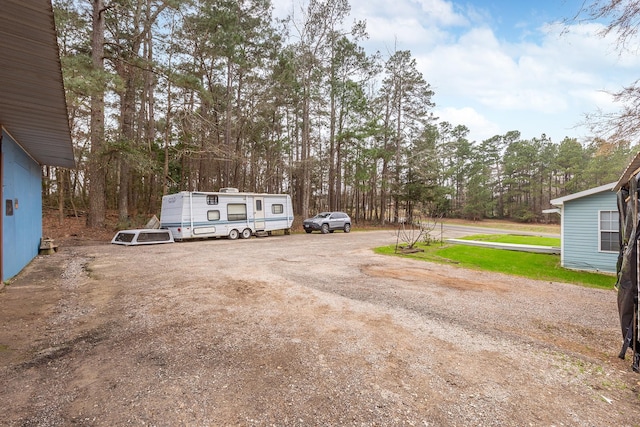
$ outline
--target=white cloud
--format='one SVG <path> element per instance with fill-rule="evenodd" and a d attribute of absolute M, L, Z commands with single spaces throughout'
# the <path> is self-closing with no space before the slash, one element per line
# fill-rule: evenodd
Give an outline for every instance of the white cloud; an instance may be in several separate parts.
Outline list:
<path fill-rule="evenodd" d="M 369 39 L 367 43 L 384 54 L 395 49 L 416 52 L 431 48 L 441 43 L 451 42 L 452 36 L 446 29 L 452 26 L 463 26 L 469 24 L 463 16 L 454 12 L 452 3 L 440 0 L 398 0 L 394 1 L 382 0 L 372 0 L 360 2 L 352 2 L 352 11 L 349 23 L 353 20 L 366 20 Z"/>
<path fill-rule="evenodd" d="M 391 19 L 380 17 L 367 18 L 367 31 L 369 35 L 368 43 L 373 45 L 385 55 L 388 51 L 393 51 L 397 41 L 399 43 L 398 50 L 403 50 L 420 45 L 418 46 L 426 47 L 445 40 L 448 36 L 444 33 L 436 29 L 424 28 L 417 19 L 409 17 L 398 17 Z"/>
<path fill-rule="evenodd" d="M 504 133 L 508 130 L 502 130 L 498 124 L 492 122 L 472 108 L 468 107 L 458 108 L 446 107 L 441 109 L 436 109 L 435 114 L 441 122 L 449 122 L 452 126 L 463 125 L 469 128 L 471 132 L 471 136 L 470 140 L 475 140 L 480 141 L 491 137 L 498 134 Z"/>
<path fill-rule="evenodd" d="M 491 31 L 487 28 L 473 29 L 461 37 L 455 44 L 441 45 L 431 51 L 417 56 L 417 60 L 427 81 L 431 82 L 436 93 L 444 94 L 457 97 L 475 97 L 488 106 L 512 105 L 501 98 L 510 99 L 518 85 L 518 64 L 505 53 Z"/>
<path fill-rule="evenodd" d="M 540 43 L 508 43 L 498 40 L 490 28 L 474 28 L 463 34 L 453 43 L 445 44 L 418 56 L 418 61 L 426 78 L 445 102 L 449 99 L 467 99 L 470 105 L 477 103 L 491 109 L 509 111 L 518 110 L 539 114 L 558 114 L 579 108 L 593 109 L 596 102 L 610 104 L 610 97 L 593 95 L 602 89 L 609 90 L 615 89 L 610 78 L 613 69 L 619 69 L 621 62 L 617 57 L 611 55 L 611 46 L 596 34 L 598 27 L 572 28 L 572 32 L 562 35 L 558 26 L 547 26 L 541 29 Z M 466 105 L 457 104 L 450 107 L 462 108 Z M 625 59 L 626 63 L 633 64 L 631 60 Z M 614 80 L 619 82 L 620 75 Z"/>
<path fill-rule="evenodd" d="M 407 18 L 418 19 L 423 27 L 438 27 L 465 26 L 469 24 L 467 19 L 464 15 L 457 13 L 454 9 L 454 3 L 442 0 L 397 0 L 393 1 L 383 0 L 371 0 L 367 1 L 352 1 L 352 15 L 360 18 L 358 19 L 387 18 L 392 21 L 396 18 L 406 19 Z"/>
<path fill-rule="evenodd" d="M 422 11 L 426 14 L 427 17 L 436 22 L 445 26 L 461 26 L 468 25 L 468 20 L 463 15 L 459 14 L 454 11 L 453 3 L 440 0 L 416 0 L 421 6 Z"/>
<path fill-rule="evenodd" d="M 546 133 L 554 140 L 560 140 L 567 135 L 579 135 L 575 126 L 584 119 L 584 114 L 598 109 L 615 110 L 610 95 L 600 89 L 610 87 L 611 70 L 621 66 L 610 54 L 610 46 L 593 33 L 594 29 L 582 28 L 574 43 L 569 43 L 560 33 L 552 34 L 547 27 L 539 43 L 509 43 L 497 39 L 493 31 L 486 27 L 471 29 L 458 37 L 454 43 L 444 44 L 417 57 L 426 79 L 432 84 L 436 93 L 438 114 L 442 119 L 470 127 L 472 140 L 480 140 L 515 129 L 530 137 Z M 601 62 L 591 67 L 598 57 Z"/>
<path fill-rule="evenodd" d="M 583 89 L 576 89 L 571 91 L 570 95 L 576 99 L 579 100 L 586 105 L 592 105 L 596 106 L 603 111 L 607 111 L 609 112 L 617 110 L 619 106 L 614 102 L 613 97 L 610 93 L 602 90 L 597 90 L 585 88 Z"/>
<path fill-rule="evenodd" d="M 296 0 L 272 0 L 273 14 L 274 18 L 284 18 L 289 15 L 295 10 L 296 14 L 300 9 L 298 5 L 300 3 Z"/>

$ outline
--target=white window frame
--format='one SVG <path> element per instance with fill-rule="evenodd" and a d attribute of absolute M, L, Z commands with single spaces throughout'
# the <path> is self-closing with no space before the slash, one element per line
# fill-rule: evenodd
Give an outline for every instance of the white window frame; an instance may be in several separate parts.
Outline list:
<path fill-rule="evenodd" d="M 604 250 L 602 247 L 602 232 L 614 233 L 619 234 L 619 229 L 618 222 L 612 223 L 613 229 L 602 229 L 602 221 L 603 223 L 602 214 L 605 213 L 614 213 L 619 216 L 618 210 L 599 210 L 598 213 L 598 251 L 604 253 L 617 253 L 619 250 Z"/>
<path fill-rule="evenodd" d="M 227 219 L 230 221 L 247 221 L 247 208 L 246 204 L 238 203 L 228 203 L 227 206 Z"/>

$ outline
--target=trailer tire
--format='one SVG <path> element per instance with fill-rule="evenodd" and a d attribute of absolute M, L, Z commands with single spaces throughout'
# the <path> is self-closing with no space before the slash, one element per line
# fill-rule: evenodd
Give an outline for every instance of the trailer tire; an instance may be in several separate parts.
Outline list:
<path fill-rule="evenodd" d="M 247 239 L 251 237 L 252 233 L 251 229 L 249 228 L 245 228 L 242 232 L 240 236 L 243 239 Z"/>
<path fill-rule="evenodd" d="M 234 240 L 238 239 L 239 235 L 239 233 L 236 229 L 232 229 L 229 233 L 228 237 L 230 240 Z"/>

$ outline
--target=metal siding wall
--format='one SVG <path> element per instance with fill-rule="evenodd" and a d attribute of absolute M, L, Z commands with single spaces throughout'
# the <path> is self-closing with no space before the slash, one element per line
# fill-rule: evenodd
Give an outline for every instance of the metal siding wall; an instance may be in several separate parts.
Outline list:
<path fill-rule="evenodd" d="M 4 157 L 3 172 L 3 196 L 1 201 L 2 205 L 3 225 L 3 280 L 7 280 L 20 272 L 38 253 L 40 241 L 42 234 L 42 216 L 41 171 L 39 165 L 26 155 L 22 149 L 4 132 L 2 148 Z M 6 200 L 12 200 L 14 204 L 13 216 L 7 216 L 6 207 Z M 14 207 L 17 199 L 18 207 Z"/>
<path fill-rule="evenodd" d="M 564 206 L 564 229 L 563 266 L 567 268 L 608 272 L 615 272 L 617 257 L 616 253 L 599 252 L 599 211 L 617 211 L 616 195 L 612 192 L 603 192 L 597 194 L 566 202 Z"/>

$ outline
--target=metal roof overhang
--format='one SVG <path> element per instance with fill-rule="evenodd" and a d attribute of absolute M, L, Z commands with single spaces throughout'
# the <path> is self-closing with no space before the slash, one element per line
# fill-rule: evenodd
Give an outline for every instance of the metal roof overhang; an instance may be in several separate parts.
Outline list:
<path fill-rule="evenodd" d="M 616 184 L 612 190 L 616 192 L 619 191 L 622 187 L 626 185 L 633 176 L 640 172 L 640 153 L 638 153 L 632 161 L 627 166 L 625 170 Z"/>
<path fill-rule="evenodd" d="M 30 156 L 42 165 L 75 168 L 75 163 L 71 138 L 52 6 L 50 0 L 0 0 L 0 124 Z"/>
<path fill-rule="evenodd" d="M 562 197 L 550 200 L 550 204 L 554 206 L 563 206 L 564 202 L 573 200 L 599 193 L 606 191 L 611 191 L 616 183 L 609 183 L 600 186 Z"/>

